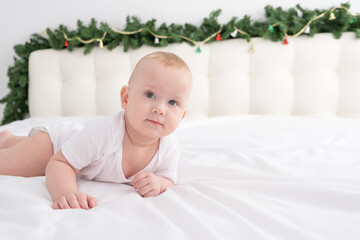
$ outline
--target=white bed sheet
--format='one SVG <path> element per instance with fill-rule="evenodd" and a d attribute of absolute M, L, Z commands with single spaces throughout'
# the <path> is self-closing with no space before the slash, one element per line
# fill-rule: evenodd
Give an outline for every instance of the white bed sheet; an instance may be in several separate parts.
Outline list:
<path fill-rule="evenodd" d="M 176 132 L 182 152 L 178 175 L 178 184 L 156 198 L 143 198 L 129 185 L 78 180 L 79 188 L 98 199 L 98 206 L 90 210 L 52 210 L 50 196 L 46 188 L 44 177 L 25 178 L 19 177 L 0 176 L 0 239 L 199 239 L 305 239 L 348 240 L 359 239 L 360 233 L 360 120 L 336 118 L 328 119 L 282 116 L 240 116 L 200 120 L 184 121 Z M 26 135 L 31 127 L 45 122 L 74 121 L 84 123 L 89 118 L 58 118 L 54 119 L 29 119 L 0 127 L 0 130 L 8 129 L 18 134 Z"/>

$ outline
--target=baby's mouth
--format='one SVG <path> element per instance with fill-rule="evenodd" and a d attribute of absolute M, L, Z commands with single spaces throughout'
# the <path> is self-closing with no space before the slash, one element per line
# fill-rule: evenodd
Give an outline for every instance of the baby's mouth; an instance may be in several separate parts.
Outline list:
<path fill-rule="evenodd" d="M 152 124 L 156 126 L 163 126 L 163 124 L 157 121 L 148 119 L 148 121 Z"/>

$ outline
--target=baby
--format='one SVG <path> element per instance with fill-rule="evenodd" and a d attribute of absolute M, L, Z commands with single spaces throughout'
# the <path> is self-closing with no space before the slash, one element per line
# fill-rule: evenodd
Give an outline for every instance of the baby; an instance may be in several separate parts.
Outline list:
<path fill-rule="evenodd" d="M 165 52 L 155 52 L 144 57 L 138 62 L 131 76 L 127 86 L 123 86 L 121 90 L 121 105 L 123 110 L 117 115 L 88 122 L 80 131 L 66 131 L 66 127 L 60 128 L 44 126 L 40 128 L 34 128 L 27 137 L 13 135 L 8 131 L 0 132 L 0 174 L 29 177 L 45 175 L 47 187 L 53 200 L 52 208 L 57 209 L 79 208 L 86 209 L 93 208 L 98 202 L 95 198 L 78 190 L 76 179 L 76 174 L 90 180 L 124 183 L 131 183 L 141 196 L 146 197 L 157 196 L 175 184 L 179 152 L 176 141 L 170 134 L 176 129 L 186 113 L 186 109 L 192 85 L 192 76 L 190 70 L 184 61 L 174 54 Z"/>

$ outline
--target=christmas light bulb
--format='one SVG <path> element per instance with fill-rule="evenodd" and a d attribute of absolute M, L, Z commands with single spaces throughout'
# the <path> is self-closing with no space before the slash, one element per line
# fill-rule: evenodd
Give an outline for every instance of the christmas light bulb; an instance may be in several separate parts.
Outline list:
<path fill-rule="evenodd" d="M 236 30 L 234 31 L 230 34 L 233 38 L 236 38 L 237 34 L 237 30 Z"/>
<path fill-rule="evenodd" d="M 250 53 L 254 53 L 255 51 L 254 44 L 252 44 L 250 49 L 249 50 Z"/>
<path fill-rule="evenodd" d="M 303 14 L 302 11 L 297 8 L 294 10 L 296 10 L 299 17 L 303 18 Z"/>
<path fill-rule="evenodd" d="M 330 15 L 329 20 L 335 20 L 336 18 L 333 12 L 331 12 Z"/>
<path fill-rule="evenodd" d="M 310 26 L 309 26 L 305 29 L 304 33 L 309 34 L 310 32 Z"/>
<path fill-rule="evenodd" d="M 283 42 L 283 45 L 288 45 L 289 43 L 287 38 L 285 38 Z"/>

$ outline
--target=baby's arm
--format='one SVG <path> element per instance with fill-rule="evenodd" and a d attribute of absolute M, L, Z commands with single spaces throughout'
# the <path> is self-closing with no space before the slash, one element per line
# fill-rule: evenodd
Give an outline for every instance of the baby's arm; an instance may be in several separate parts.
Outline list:
<path fill-rule="evenodd" d="M 156 175 L 151 172 L 140 172 L 136 174 L 131 182 L 135 189 L 137 189 L 139 193 L 142 197 L 153 197 L 157 196 L 162 193 L 168 188 L 174 185 L 174 183 L 169 179 L 159 176 Z"/>
<path fill-rule="evenodd" d="M 58 209 L 79 208 L 86 209 L 93 208 L 96 204 L 96 199 L 84 193 L 78 191 L 78 188 L 76 182 L 76 174 L 80 171 L 73 167 L 66 159 L 60 150 L 55 154 L 50 159 L 45 171 L 46 179 L 46 183 L 51 196 L 53 200 L 53 208 Z"/>

